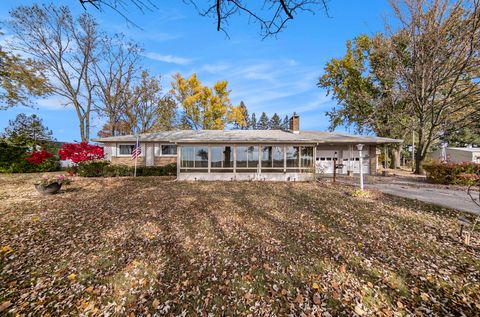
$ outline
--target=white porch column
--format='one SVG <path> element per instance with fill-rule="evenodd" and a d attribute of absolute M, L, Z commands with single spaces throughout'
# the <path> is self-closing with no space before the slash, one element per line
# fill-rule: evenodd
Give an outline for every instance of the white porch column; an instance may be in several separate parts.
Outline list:
<path fill-rule="evenodd" d="M 177 179 L 180 175 L 180 171 L 181 157 L 181 146 L 177 145 Z"/>
<path fill-rule="evenodd" d="M 236 146 L 238 145 L 234 144 L 233 144 L 232 148 L 233 152 L 233 165 L 234 179 L 236 179 L 236 167 L 237 163 L 236 152 Z"/>
<path fill-rule="evenodd" d="M 208 173 L 211 173 L 211 145 L 208 145 Z"/>

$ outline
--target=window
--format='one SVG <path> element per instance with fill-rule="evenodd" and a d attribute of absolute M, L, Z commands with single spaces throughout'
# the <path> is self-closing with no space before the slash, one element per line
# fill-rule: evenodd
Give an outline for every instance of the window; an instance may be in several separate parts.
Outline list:
<path fill-rule="evenodd" d="M 233 172 L 233 146 L 211 146 L 211 169 L 215 171 L 221 171 L 217 169 L 227 169 L 225 170 L 220 170 L 223 172 L 228 171 Z"/>
<path fill-rule="evenodd" d="M 262 163 L 261 168 L 282 168 L 284 167 L 283 162 L 284 162 L 283 151 L 283 146 L 266 146 L 262 147 Z"/>
<path fill-rule="evenodd" d="M 119 145 L 119 155 L 131 155 L 135 146 L 134 144 L 123 144 Z"/>
<path fill-rule="evenodd" d="M 286 160 L 287 168 L 298 168 L 299 166 L 300 156 L 299 147 L 297 146 L 287 146 L 286 149 Z"/>
<path fill-rule="evenodd" d="M 208 146 L 181 146 L 181 168 L 191 168 L 196 169 L 201 168 L 205 169 L 208 168 Z"/>
<path fill-rule="evenodd" d="M 161 155 L 176 155 L 177 153 L 177 149 L 176 145 L 161 145 Z"/>
<path fill-rule="evenodd" d="M 313 147 L 303 147 L 305 146 L 301 147 L 301 167 L 304 168 L 312 168 L 313 166 L 314 159 L 313 154 Z"/>
<path fill-rule="evenodd" d="M 273 166 L 273 149 L 271 146 L 262 147 L 261 168 L 272 168 Z"/>
<path fill-rule="evenodd" d="M 236 149 L 236 156 L 237 166 L 236 164 L 237 169 L 240 168 L 257 168 L 258 166 L 258 146 L 237 146 Z"/>

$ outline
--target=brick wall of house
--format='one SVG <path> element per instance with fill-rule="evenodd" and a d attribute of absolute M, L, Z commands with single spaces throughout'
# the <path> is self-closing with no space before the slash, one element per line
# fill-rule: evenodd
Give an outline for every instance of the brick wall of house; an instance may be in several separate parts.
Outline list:
<path fill-rule="evenodd" d="M 175 156 L 158 156 L 154 158 L 154 165 L 157 166 L 164 166 L 172 163 L 176 163 L 177 161 L 177 157 Z"/>
<path fill-rule="evenodd" d="M 123 165 L 134 166 L 135 161 L 130 157 L 121 157 L 115 156 L 111 158 L 112 164 L 119 164 Z M 137 166 L 145 166 L 145 157 L 138 157 L 137 160 Z"/>
<path fill-rule="evenodd" d="M 167 165 L 171 163 L 176 163 L 178 159 L 174 156 L 170 156 L 158 157 L 158 156 L 154 158 L 154 166 L 163 166 Z M 134 166 L 134 160 L 131 159 L 131 157 L 113 157 L 111 158 L 112 164 L 119 164 L 131 166 Z M 146 164 L 145 157 L 138 157 L 137 162 L 137 166 L 146 166 Z"/>

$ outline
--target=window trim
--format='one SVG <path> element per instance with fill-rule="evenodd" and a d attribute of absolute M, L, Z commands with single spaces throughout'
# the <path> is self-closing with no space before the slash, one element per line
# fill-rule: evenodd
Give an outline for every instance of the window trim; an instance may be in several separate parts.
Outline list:
<path fill-rule="evenodd" d="M 236 158 L 234 154 L 235 150 L 236 152 L 236 148 L 233 143 L 232 145 L 228 144 L 210 144 L 209 147 L 209 159 L 210 169 L 217 170 L 232 170 L 232 174 L 233 172 Z M 232 166 L 230 167 L 224 167 L 223 164 L 226 161 L 222 160 L 222 162 L 221 160 L 222 166 L 220 167 L 211 166 L 212 162 L 212 148 L 214 148 L 215 147 L 223 148 L 228 147 L 232 148 L 231 149 L 231 160 Z"/>
<path fill-rule="evenodd" d="M 182 145 L 180 148 L 180 152 L 178 152 L 178 147 L 177 149 L 177 153 L 179 159 L 180 165 L 180 170 L 184 169 L 197 170 L 208 170 L 208 173 L 210 173 L 210 164 L 211 160 L 210 145 L 194 144 L 196 145 Z M 183 158 L 181 152 L 182 148 L 190 148 L 194 148 L 194 154 L 195 152 L 195 148 L 201 148 L 206 147 L 208 152 L 207 163 L 208 167 L 196 167 L 195 164 L 196 160 L 194 159 L 193 161 L 195 166 L 191 167 L 186 167 L 182 166 L 182 162 Z M 179 156 L 178 153 L 179 153 L 181 154 Z"/>
<path fill-rule="evenodd" d="M 259 148 L 259 157 L 260 171 L 278 170 L 282 169 L 285 173 L 285 144 L 261 144 Z M 263 149 L 268 147 L 272 147 L 272 157 L 271 162 L 272 166 L 270 167 L 263 166 L 263 161 L 264 163 L 263 156 Z M 280 148 L 282 153 L 282 158 L 283 162 L 282 166 L 274 166 L 275 159 L 274 158 L 274 152 L 273 148 L 276 148 L 274 147 Z"/>
<path fill-rule="evenodd" d="M 257 173 L 260 167 L 261 149 L 261 144 L 235 144 L 234 152 L 235 154 L 235 161 L 234 159 L 235 170 L 255 170 Z M 257 148 L 257 159 L 255 160 L 248 160 L 248 154 L 247 157 L 247 166 L 245 167 L 238 167 L 237 162 L 237 155 L 238 157 L 237 148 L 240 147 L 249 147 L 252 146 Z M 249 162 L 257 162 L 256 166 L 255 167 L 251 167 L 249 166 Z"/>
<path fill-rule="evenodd" d="M 121 154 L 120 151 L 120 146 L 125 145 L 127 145 L 135 147 L 135 143 L 117 143 L 116 147 L 116 151 L 117 157 L 130 157 L 132 156 L 131 152 L 130 154 Z M 138 144 L 141 146 L 141 143 Z"/>
<path fill-rule="evenodd" d="M 154 154 L 155 157 L 177 157 L 178 153 L 178 148 L 177 144 L 171 143 L 155 143 Z M 165 146 L 163 145 L 175 146 L 177 150 L 177 154 L 163 154 L 162 150 L 162 146 Z M 158 151 L 159 155 L 157 155 L 157 150 L 156 152 L 157 147 L 159 149 Z"/>

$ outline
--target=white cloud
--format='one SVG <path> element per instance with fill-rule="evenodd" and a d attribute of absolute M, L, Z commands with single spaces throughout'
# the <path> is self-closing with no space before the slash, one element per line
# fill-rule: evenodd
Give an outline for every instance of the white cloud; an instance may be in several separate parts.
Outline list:
<path fill-rule="evenodd" d="M 143 55 L 150 59 L 167 63 L 171 63 L 176 64 L 183 65 L 187 64 L 191 62 L 191 59 L 186 58 L 172 55 L 164 55 L 152 52 L 147 52 Z"/>
<path fill-rule="evenodd" d="M 36 107 L 37 105 L 40 109 L 51 110 L 64 110 L 68 105 L 68 100 L 64 98 L 55 96 L 51 96 L 43 99 L 38 99 L 37 102 Z"/>
<path fill-rule="evenodd" d="M 216 64 L 206 64 L 201 67 L 199 71 L 202 72 L 202 71 L 215 74 L 218 73 L 225 71 L 231 67 L 231 66 L 225 63 L 220 63 Z"/>

